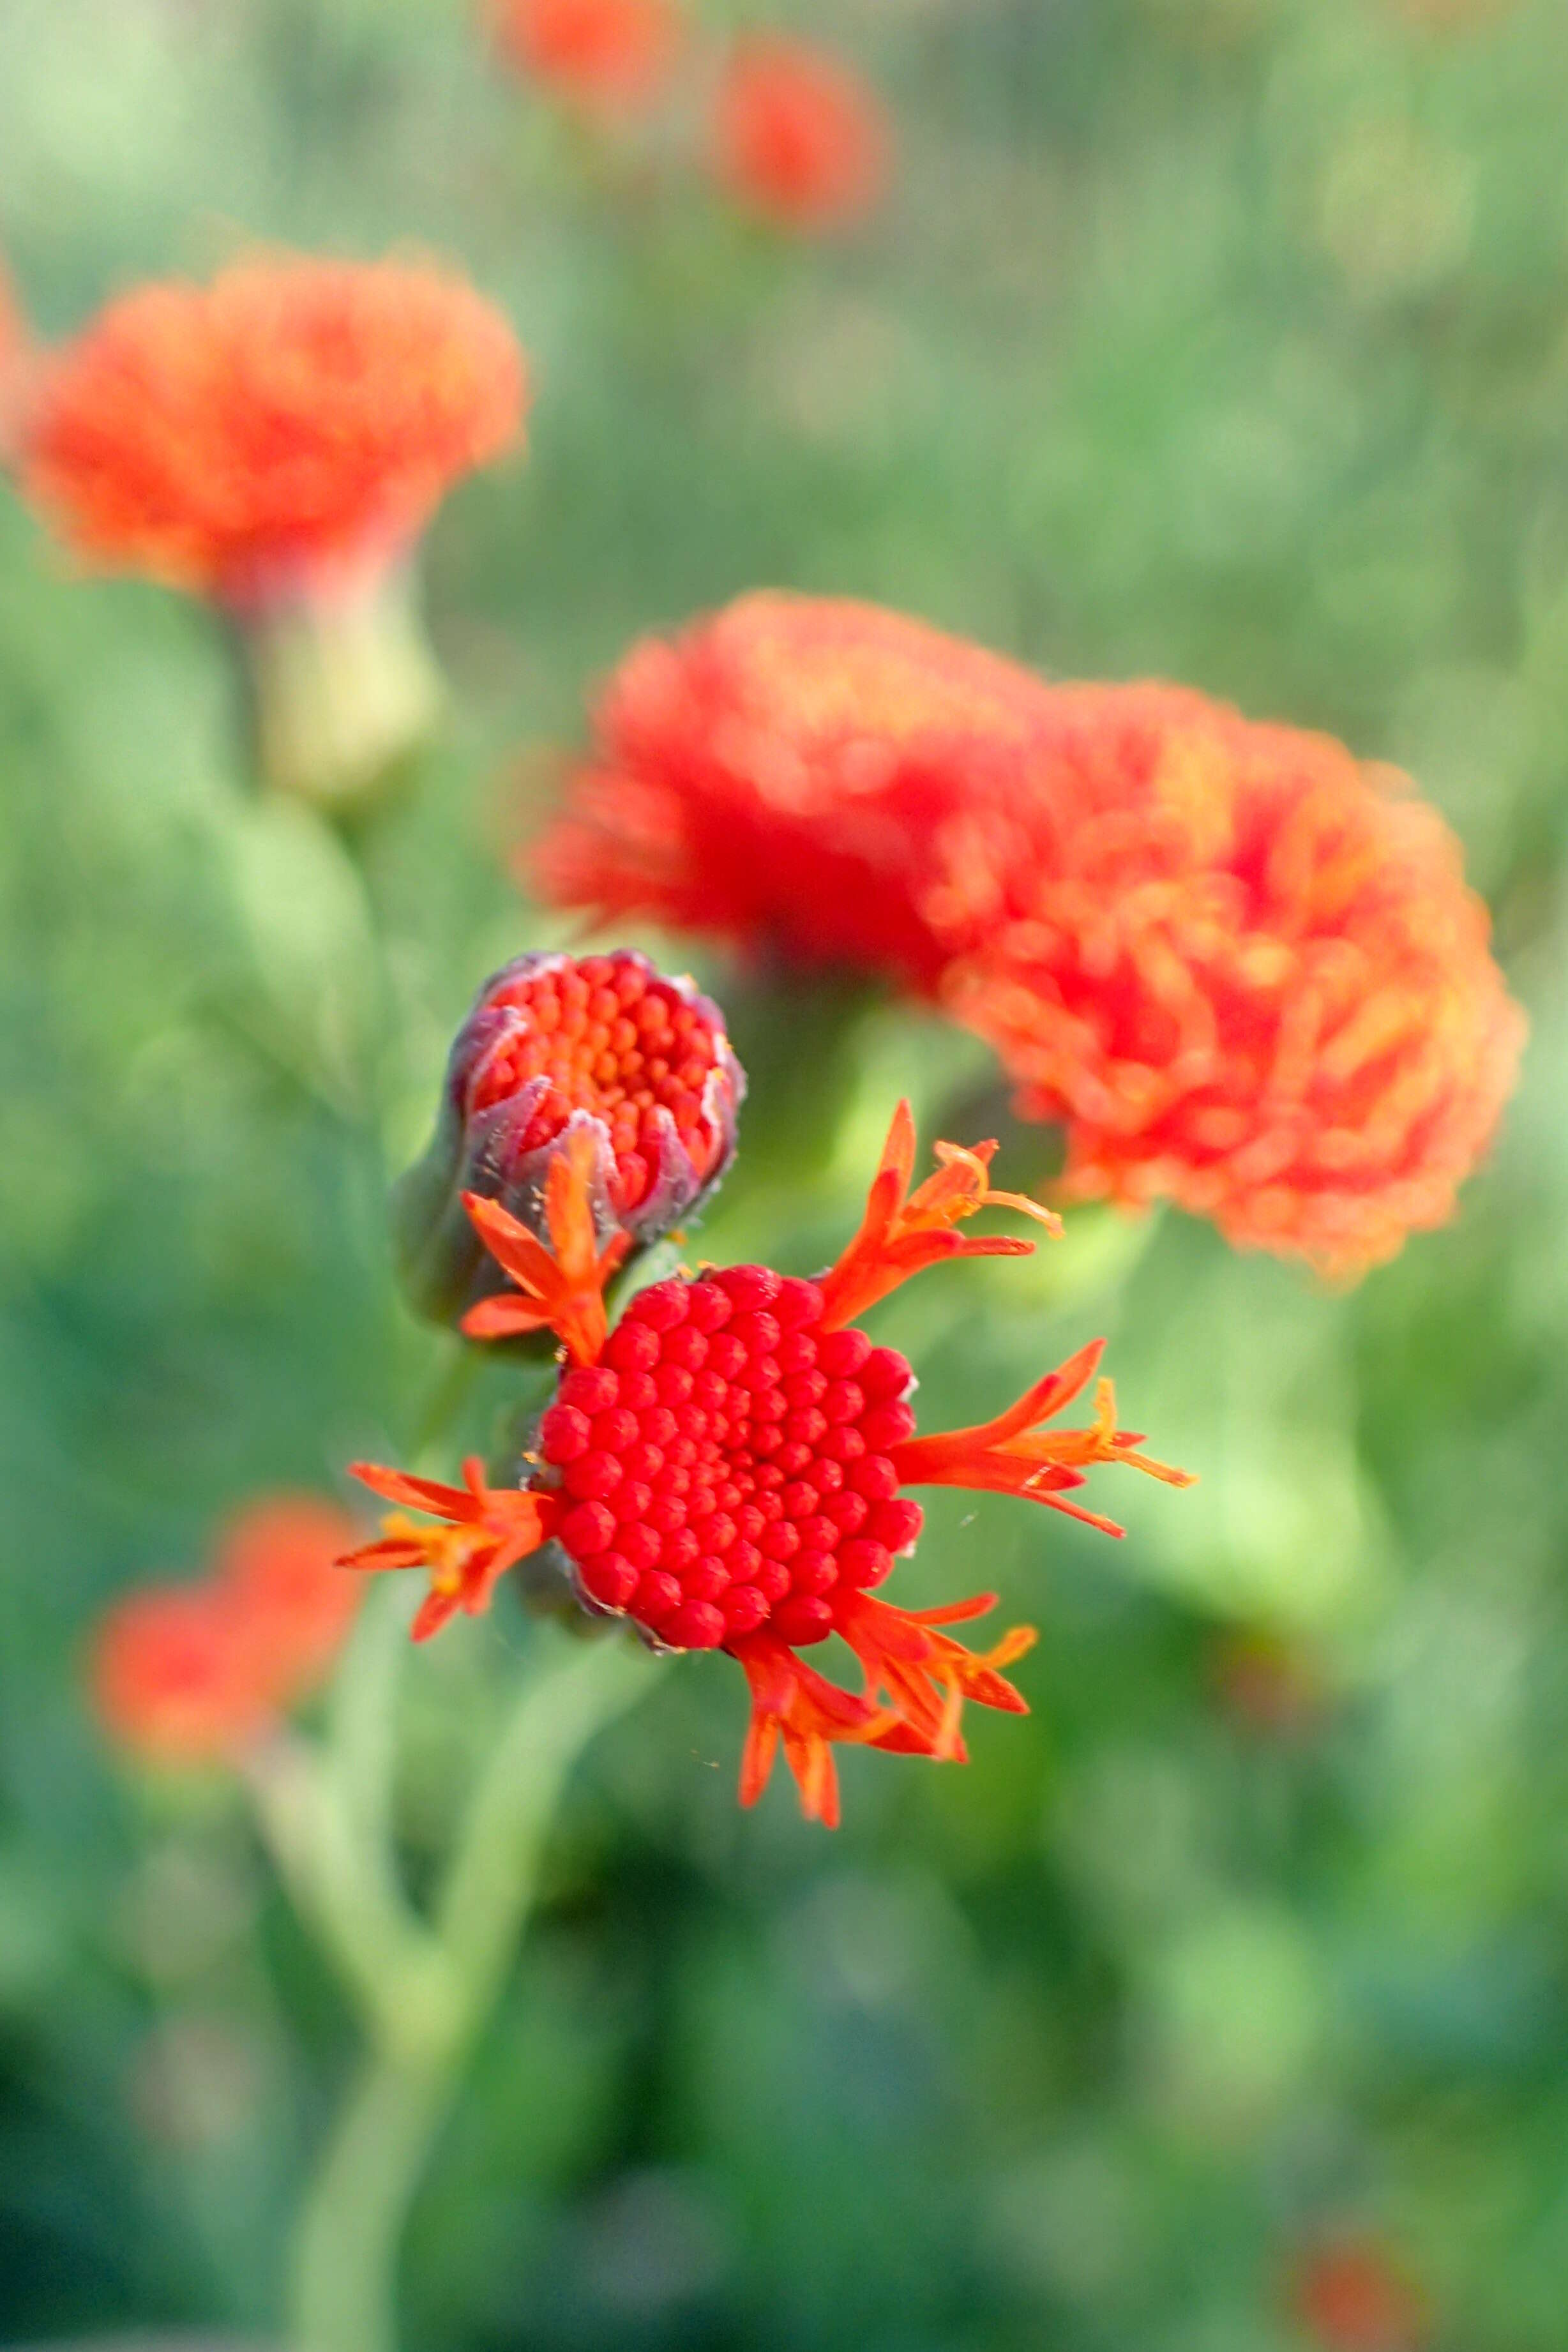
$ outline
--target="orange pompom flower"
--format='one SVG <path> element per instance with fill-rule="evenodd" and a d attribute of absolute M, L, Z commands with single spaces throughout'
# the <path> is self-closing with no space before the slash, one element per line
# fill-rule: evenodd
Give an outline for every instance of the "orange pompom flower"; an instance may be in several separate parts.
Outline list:
<path fill-rule="evenodd" d="M 681 15 L 671 0 L 496 0 L 492 10 L 495 37 L 503 56 L 523 75 L 554 95 L 590 114 L 609 119 L 631 117 L 649 105 L 663 89 L 684 37 Z"/>
<path fill-rule="evenodd" d="M 950 834 L 945 919 L 966 943 L 942 980 L 947 1008 L 993 1043 L 1019 1087 L 1022 1113 L 1067 1124 L 1068 1192 L 1137 1204 L 1164 1196 L 1215 1222 L 1233 1244 L 1301 1255 L 1333 1277 L 1352 1277 L 1396 1253 L 1408 1233 L 1442 1224 L 1489 1139 L 1514 1080 L 1525 1024 L 1489 953 L 1488 914 L 1463 881 L 1459 847 L 1442 821 L 1394 772 L 1365 767 L 1332 740 L 1258 723 L 1178 688 L 1142 686 L 1056 689 L 1058 726 L 974 805 L 964 843 Z"/>
<path fill-rule="evenodd" d="M 451 1049 L 435 1134 L 426 1153 L 395 1188 L 392 1214 L 405 1286 L 418 1310 L 441 1321 L 471 1305 L 495 1274 L 483 1240 L 483 1220 L 464 1210 L 465 1194 L 491 1198 L 535 1234 L 543 1234 L 546 1186 L 552 1161 L 575 1136 L 586 1142 L 595 1225 L 638 1246 L 654 1242 L 698 1209 L 731 1163 L 746 1079 L 726 1037 L 722 1013 L 686 978 L 667 978 L 634 950 L 584 959 L 547 950 L 517 957 L 484 984 Z"/>
<path fill-rule="evenodd" d="M 940 1435 L 917 1436 L 910 1362 L 868 1337 L 855 1318 L 923 1267 L 961 1257 L 1028 1255 L 1029 1242 L 963 1236 L 958 1227 L 987 1205 L 1013 1207 L 1050 1230 L 1056 1222 L 1034 1202 L 990 1187 L 992 1147 L 939 1147 L 939 1171 L 911 1191 L 916 1138 L 907 1104 L 895 1116 L 861 1228 L 836 1265 L 816 1281 L 785 1278 L 757 1264 L 672 1277 L 643 1289 L 611 1327 L 601 1293 L 610 1263 L 594 1255 L 590 1150 L 581 1136 L 552 1159 L 546 1194 L 547 1244 L 489 1200 L 468 1204 L 515 1289 L 472 1310 L 464 1327 L 476 1338 L 546 1326 L 561 1339 L 567 1358 L 522 1488 L 490 1489 L 477 1461 L 456 1489 L 364 1464 L 355 1473 L 375 1491 L 436 1522 L 423 1529 L 401 1514 L 350 1562 L 370 1570 L 426 1566 L 432 1587 L 415 1632 L 427 1634 L 458 1609 L 483 1610 L 505 1568 L 553 1540 L 588 1611 L 627 1618 L 651 1643 L 667 1650 L 725 1650 L 742 1665 L 752 1698 L 740 1793 L 748 1804 L 761 1794 L 781 1740 L 808 1818 L 837 1820 L 833 1746 L 845 1742 L 961 1760 L 963 1700 L 1020 1713 L 1025 1702 L 1002 1673 L 1034 1640 L 1023 1627 L 976 1656 L 945 1630 L 992 1607 L 991 1596 L 908 1612 L 873 1594 L 921 1533 L 921 1511 L 900 1490 L 929 1484 L 998 1489 L 1053 1507 L 1113 1534 L 1121 1530 L 1071 1499 L 1092 1465 L 1120 1463 L 1181 1485 L 1184 1477 L 1138 1454 L 1138 1438 L 1117 1429 L 1110 1383 L 1100 1381 L 1090 1426 L 1050 1433 L 1044 1427 L 1094 1380 L 1100 1348 L 1091 1345 L 990 1423 Z M 858 1693 L 840 1689 L 798 1654 L 836 1633 L 856 1656 L 864 1680 Z"/>
<path fill-rule="evenodd" d="M 553 904 L 586 908 L 606 922 L 637 915 L 804 964 L 833 964 L 885 973 L 926 993 L 934 989 L 952 947 L 926 914 L 925 898 L 943 868 L 941 835 L 971 798 L 976 751 L 1025 745 L 1050 719 L 1050 690 L 1026 669 L 908 617 L 856 602 L 763 592 L 747 595 L 668 641 L 650 637 L 633 646 L 612 677 L 595 710 L 595 756 L 572 778 L 564 808 L 529 856 L 530 877 Z"/>
<path fill-rule="evenodd" d="M 390 262 L 364 265 L 268 253 L 239 260 L 208 286 L 147 284 L 115 300 L 49 364 L 28 415 L 20 467 L 24 488 L 81 560 L 99 569 L 136 572 L 216 601 L 238 623 L 253 664 L 263 763 L 275 782 L 329 799 L 363 790 L 429 725 L 437 685 L 414 617 L 408 565 L 419 533 L 452 483 L 518 441 L 527 387 L 522 359 L 507 321 L 465 283 L 430 266 Z"/>
<path fill-rule="evenodd" d="M 736 45 L 727 61 L 717 91 L 712 132 L 714 168 L 722 184 L 744 205 L 778 226 L 818 234 L 854 225 L 871 211 L 883 194 L 891 167 L 892 136 L 886 111 L 871 89 L 836 55 L 797 41 L 759 35 Z"/>
<path fill-rule="evenodd" d="M 358 1604 L 361 1588 L 335 1564 L 356 1533 L 353 1520 L 338 1507 L 310 1496 L 281 1494 L 261 1497 L 237 1514 L 220 1533 L 210 1574 L 195 1584 L 155 1586 L 132 1593 L 109 1610 L 96 1631 L 89 1667 L 89 1689 L 99 1722 L 117 1745 L 151 1763 L 174 1766 L 232 1761 L 268 1731 L 283 1713 L 321 1686 L 342 1647 Z"/>

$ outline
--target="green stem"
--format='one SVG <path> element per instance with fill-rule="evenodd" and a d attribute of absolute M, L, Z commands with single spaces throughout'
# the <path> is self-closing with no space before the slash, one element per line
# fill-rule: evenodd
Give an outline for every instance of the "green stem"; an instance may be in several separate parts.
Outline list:
<path fill-rule="evenodd" d="M 361 2002 L 372 2044 L 307 2199 L 295 2242 L 291 2352 L 395 2352 L 396 2267 L 404 2223 L 431 2147 L 455 2095 L 462 2067 L 491 2013 L 535 1896 L 548 1832 L 570 1772 L 592 1737 L 649 1687 L 648 1664 L 613 1641 L 566 1645 L 525 1685 L 473 1792 L 430 1929 L 408 1921 L 439 1965 L 415 1979 L 396 1954 L 385 1915 L 374 1901 L 356 1921 L 339 1905 L 333 1937 Z M 403 2008 L 416 1987 L 416 2020 Z"/>

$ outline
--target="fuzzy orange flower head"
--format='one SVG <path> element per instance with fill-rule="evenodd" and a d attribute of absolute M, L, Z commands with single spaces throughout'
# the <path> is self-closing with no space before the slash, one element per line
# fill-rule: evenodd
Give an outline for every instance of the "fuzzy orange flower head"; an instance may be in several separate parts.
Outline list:
<path fill-rule="evenodd" d="M 821 234 L 852 226 L 876 207 L 890 174 L 893 142 L 887 113 L 875 93 L 838 56 L 805 43 L 758 35 L 736 45 L 721 77 L 713 120 L 714 168 L 721 181 L 743 205 L 787 231 Z"/>
<path fill-rule="evenodd" d="M 97 569 L 135 572 L 217 601 L 240 625 L 253 667 L 264 765 L 275 780 L 322 797 L 350 794 L 428 725 L 437 694 L 434 670 L 415 625 L 407 569 L 417 538 L 451 484 L 519 440 L 527 385 L 522 359 L 507 321 L 464 282 L 430 266 L 388 262 L 367 265 L 270 253 L 239 260 L 208 286 L 151 283 L 115 300 L 51 362 L 30 404 L 21 457 L 22 487 L 82 562 Z"/>
<path fill-rule="evenodd" d="M 942 836 L 968 809 L 989 762 L 1033 739 L 1050 715 L 1049 690 L 1028 670 L 910 618 L 852 601 L 759 592 L 690 626 L 671 642 L 649 637 L 633 647 L 611 678 L 595 712 L 595 755 L 571 781 L 564 807 L 529 857 L 529 877 L 549 899 L 611 921 L 636 915 L 802 965 L 838 965 L 931 993 L 952 950 L 946 929 L 932 927 L 925 899 L 946 866 Z"/>
<path fill-rule="evenodd" d="M 1346 2236 L 1324 2242 L 1310 2250 L 1296 2266 L 1290 2298 L 1295 2315 L 1311 2343 L 1325 2352 L 1421 2352 L 1431 2340 L 1431 2312 L 1426 2298 L 1385 2248 L 1370 2238 Z"/>
<path fill-rule="evenodd" d="M 686 978 L 665 978 L 639 953 L 619 950 L 583 960 L 554 951 L 519 956 L 485 983 L 450 1055 L 435 1136 L 422 1160 L 403 1179 L 394 1196 L 394 1226 L 405 1287 L 418 1310 L 437 1319 L 451 1319 L 494 1285 L 496 1262 L 488 1253 L 482 1221 L 464 1209 L 465 1195 L 494 1201 L 538 1240 L 546 1236 L 546 1184 L 554 1158 L 574 1143 L 584 1150 L 595 1223 L 602 1235 L 640 1246 L 655 1241 L 700 1207 L 732 1160 L 745 1076 L 729 1044 L 721 1010 Z"/>
<path fill-rule="evenodd" d="M 1458 846 L 1440 818 L 1390 772 L 1365 768 L 1330 739 L 1251 723 L 1193 693 L 1147 687 L 1057 688 L 1058 725 L 944 845 L 949 868 L 927 908 L 962 948 L 942 982 L 947 1007 L 993 1043 L 1016 1082 L 1024 1115 L 1066 1121 L 1068 1191 L 1135 1203 L 1163 1196 L 1214 1220 L 1235 1244 L 1302 1255 L 1334 1277 L 1351 1277 L 1396 1253 L 1408 1233 L 1442 1223 L 1489 1139 L 1513 1083 L 1525 1025 L 1489 953 L 1487 911 L 1464 884 Z"/>
<path fill-rule="evenodd" d="M 282 1494 L 259 1498 L 237 1515 L 220 1533 L 212 1569 L 198 1583 L 149 1587 L 111 1606 L 97 1628 L 89 1666 L 89 1691 L 99 1721 L 115 1744 L 148 1763 L 185 1766 L 234 1761 L 324 1681 L 349 1631 L 361 1594 L 355 1581 L 335 1564 L 356 1531 L 347 1513 L 314 1496 Z"/>
<path fill-rule="evenodd" d="M 587 114 L 612 121 L 634 116 L 647 108 L 663 90 L 681 47 L 684 29 L 680 13 L 670 0 L 496 0 L 492 14 L 495 38 L 504 58 L 530 81 Z"/>
<path fill-rule="evenodd" d="M 950 1760 L 962 1759 L 964 1700 L 1020 1713 L 1025 1702 L 1002 1672 L 1035 1638 L 1022 1627 L 977 1655 L 947 1630 L 994 1605 L 988 1595 L 932 1611 L 904 1612 L 877 1592 L 921 1531 L 921 1511 L 904 1488 L 941 1485 L 1005 1491 L 1121 1532 L 1073 1499 L 1094 1464 L 1122 1464 L 1184 1484 L 1117 1428 L 1110 1383 L 1100 1381 L 1089 1426 L 1058 1432 L 1045 1426 L 1094 1380 L 1100 1349 L 1089 1346 L 992 1422 L 952 1433 L 918 1434 L 910 1362 L 870 1339 L 856 1318 L 923 1267 L 962 1257 L 1028 1255 L 1029 1242 L 959 1231 L 986 1206 L 1012 1208 L 1050 1231 L 1048 1213 L 989 1183 L 993 1147 L 939 1147 L 939 1171 L 911 1191 L 915 1137 L 907 1105 L 899 1108 L 858 1234 L 819 1280 L 787 1278 L 759 1264 L 672 1277 L 642 1290 L 611 1328 L 591 1258 L 587 1169 L 563 1153 L 551 1167 L 548 1248 L 490 1202 L 472 1206 L 519 1294 L 476 1308 L 466 1327 L 478 1337 L 546 1322 L 563 1340 L 569 1361 L 541 1422 L 527 1487 L 489 1489 L 474 1462 L 461 1488 L 442 1488 L 367 1464 L 355 1471 L 375 1491 L 435 1520 L 424 1530 L 402 1516 L 353 1559 L 363 1568 L 426 1567 L 432 1591 L 416 1632 L 430 1632 L 458 1608 L 484 1609 L 504 1569 L 552 1539 L 586 1609 L 628 1619 L 651 1643 L 667 1650 L 723 1650 L 739 1661 L 751 1688 L 752 1717 L 741 1778 L 743 1802 L 760 1796 L 781 1742 L 809 1818 L 837 1820 L 834 1746 L 847 1742 Z M 800 1654 L 837 1634 L 858 1662 L 862 1686 L 846 1691 Z"/>

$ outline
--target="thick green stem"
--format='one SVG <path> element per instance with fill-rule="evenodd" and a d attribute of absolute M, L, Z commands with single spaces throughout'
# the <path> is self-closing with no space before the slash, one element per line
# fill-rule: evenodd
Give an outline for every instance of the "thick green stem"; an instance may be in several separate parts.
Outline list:
<path fill-rule="evenodd" d="M 474 1790 L 430 1929 L 404 1914 L 426 1965 L 410 1969 L 408 1942 L 391 1930 L 374 1871 L 348 1882 L 372 1897 L 357 1922 L 341 1885 L 332 1920 L 332 1940 L 362 2004 L 373 2045 L 329 2145 L 299 2223 L 294 2263 L 291 2352 L 395 2352 L 395 2275 L 404 2221 L 467 2058 L 493 2009 L 534 1898 L 546 1839 L 564 1783 L 589 1739 L 649 1686 L 649 1664 L 613 1641 L 568 1645 L 563 1638 L 520 1696 Z M 362 1833 L 370 1824 L 362 1811 L 353 1824 Z"/>

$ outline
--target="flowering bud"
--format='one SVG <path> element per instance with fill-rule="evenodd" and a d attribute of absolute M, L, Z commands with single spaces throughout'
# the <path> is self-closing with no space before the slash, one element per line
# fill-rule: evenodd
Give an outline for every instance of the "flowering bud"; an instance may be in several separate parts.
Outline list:
<path fill-rule="evenodd" d="M 497 1285 L 496 1273 L 462 1204 L 465 1192 L 494 1199 L 531 1232 L 544 1234 L 545 1178 L 567 1135 L 589 1131 L 594 1140 L 590 1203 L 601 1236 L 629 1234 L 639 1246 L 655 1241 L 699 1206 L 732 1159 L 745 1076 L 731 1049 L 719 1009 L 686 979 L 667 979 L 636 951 L 619 950 L 583 960 L 548 951 L 516 958 L 486 983 L 452 1047 L 435 1136 L 424 1157 L 403 1179 L 394 1196 L 395 1232 L 405 1288 L 418 1311 L 438 1320 L 452 1319 Z"/>

